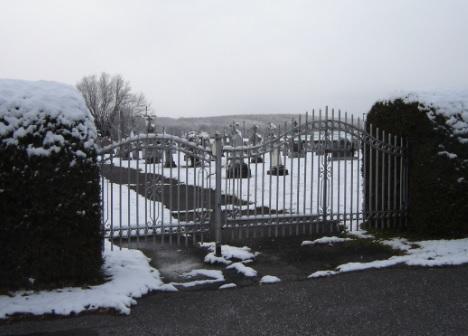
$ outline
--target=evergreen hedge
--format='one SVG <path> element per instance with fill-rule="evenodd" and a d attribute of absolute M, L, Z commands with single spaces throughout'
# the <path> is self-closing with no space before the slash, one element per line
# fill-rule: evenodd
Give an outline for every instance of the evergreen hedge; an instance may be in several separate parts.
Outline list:
<path fill-rule="evenodd" d="M 403 98 L 394 100 L 378 102 L 373 106 L 367 117 L 366 129 L 370 130 L 370 124 L 379 129 L 406 138 L 408 142 L 408 220 L 405 230 L 410 233 L 426 237 L 456 237 L 468 234 L 468 144 L 462 144 L 447 125 L 447 117 L 440 113 L 432 106 L 426 106 L 419 102 L 406 102 Z M 443 151 L 456 154 L 457 158 L 449 158 Z"/>
<path fill-rule="evenodd" d="M 101 276 L 100 271 L 102 263 L 102 240 L 100 228 L 100 197 L 99 174 L 94 146 L 84 143 L 88 140 L 78 133 L 77 129 L 83 130 L 81 122 L 63 123 L 63 116 L 54 117 L 48 116 L 41 119 L 39 124 L 33 124 L 35 131 L 18 138 L 16 144 L 11 143 L 13 131 L 4 133 L 0 137 L 0 288 L 47 288 L 68 285 L 77 285 L 96 282 Z M 44 140 L 48 133 L 64 137 L 64 141 L 48 146 L 57 150 L 51 150 L 50 155 L 31 155 L 27 148 L 44 148 Z M 0 116 L 0 126 L 7 127 L 12 125 L 11 118 L 7 115 Z"/>

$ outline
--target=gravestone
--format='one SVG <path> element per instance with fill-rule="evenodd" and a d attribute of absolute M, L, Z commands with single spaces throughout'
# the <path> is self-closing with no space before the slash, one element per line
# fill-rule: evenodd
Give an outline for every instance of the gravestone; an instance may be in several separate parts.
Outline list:
<path fill-rule="evenodd" d="M 147 164 L 154 163 L 161 163 L 162 157 L 161 149 L 156 147 L 158 145 L 154 143 L 149 143 L 144 147 L 143 152 L 143 158 Z"/>
<path fill-rule="evenodd" d="M 261 145 L 263 142 L 263 138 L 258 132 L 258 126 L 254 125 L 252 129 L 252 134 L 249 140 L 250 144 L 253 146 Z M 262 163 L 263 161 L 262 156 L 259 154 L 255 154 L 259 151 L 255 150 L 252 154 L 251 161 L 249 162 L 254 163 Z"/>
<path fill-rule="evenodd" d="M 227 178 L 247 178 L 251 176 L 250 168 L 249 167 L 240 156 L 244 153 L 240 151 L 237 152 L 232 152 L 234 157 L 230 159 L 229 165 L 227 169 Z M 239 125 L 240 124 L 236 123 L 231 125 L 231 132 L 230 143 L 232 147 L 240 147 L 244 145 L 243 140 L 242 133 L 239 129 Z"/>
<path fill-rule="evenodd" d="M 269 175 L 280 176 L 288 175 L 288 171 L 282 162 L 281 155 L 280 147 L 276 146 L 272 150 L 270 154 L 271 165 L 271 169 L 267 171 L 268 176 Z M 273 140 L 275 137 L 276 124 L 270 123 L 270 125 L 268 131 L 269 140 Z"/>

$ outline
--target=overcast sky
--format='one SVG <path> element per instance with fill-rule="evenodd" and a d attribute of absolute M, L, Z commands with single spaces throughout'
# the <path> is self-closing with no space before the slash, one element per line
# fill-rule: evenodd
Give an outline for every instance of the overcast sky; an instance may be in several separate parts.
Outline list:
<path fill-rule="evenodd" d="M 43 79 L 75 84 L 83 76 L 104 71 L 113 74 L 119 73 L 129 80 L 133 88 L 144 93 L 158 115 L 178 117 L 257 113 L 301 113 L 314 107 L 332 106 L 357 114 L 366 113 L 374 101 L 400 90 L 468 89 L 468 0 L 462 0 L 224 0 L 109 1 L 95 0 L 13 0 L 0 0 L 0 78 Z"/>

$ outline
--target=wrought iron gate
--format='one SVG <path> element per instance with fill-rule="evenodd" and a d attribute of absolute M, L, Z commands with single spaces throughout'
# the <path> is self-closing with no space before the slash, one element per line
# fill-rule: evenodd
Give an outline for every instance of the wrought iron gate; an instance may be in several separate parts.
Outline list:
<path fill-rule="evenodd" d="M 336 232 L 343 226 L 350 230 L 358 230 L 363 224 L 379 228 L 404 225 L 407 207 L 407 176 L 405 144 L 402 138 L 383 133 L 369 125 L 367 130 L 362 120 L 326 110 L 300 118 L 290 126 L 286 124 L 270 130 L 268 138 L 260 145 L 231 147 L 223 144 L 222 137 L 218 134 L 211 140 L 205 139 L 203 143 L 194 143 L 182 138 L 165 134 L 145 134 L 102 148 L 99 152 L 102 179 L 103 227 L 106 236 L 118 241 L 138 242 L 142 239 L 181 244 L 194 243 L 208 239 L 217 241 L 240 241 L 251 238 Z"/>

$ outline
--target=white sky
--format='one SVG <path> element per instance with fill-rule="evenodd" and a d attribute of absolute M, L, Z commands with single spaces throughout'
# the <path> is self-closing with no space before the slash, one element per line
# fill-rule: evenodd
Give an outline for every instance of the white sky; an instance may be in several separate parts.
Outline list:
<path fill-rule="evenodd" d="M 114 74 L 118 72 L 131 82 L 133 88 L 144 93 L 151 102 L 156 113 L 161 116 L 199 116 L 243 113 L 301 113 L 314 107 L 333 106 L 359 115 L 367 111 L 376 100 L 400 90 L 468 89 L 468 0 L 462 0 L 168 0 L 164 1 L 42 0 L 0 0 L 0 78 L 41 79 L 60 81 L 75 84 L 83 76 L 104 71 Z"/>

